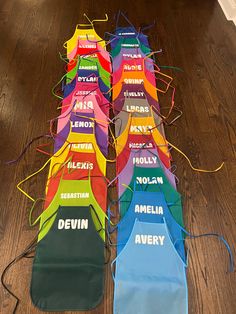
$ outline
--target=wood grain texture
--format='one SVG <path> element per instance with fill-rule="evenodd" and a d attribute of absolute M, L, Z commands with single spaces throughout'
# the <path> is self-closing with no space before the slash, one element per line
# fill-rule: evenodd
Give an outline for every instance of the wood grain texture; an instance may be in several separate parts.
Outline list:
<path fill-rule="evenodd" d="M 102 37 L 104 32 L 114 30 L 113 15 L 120 9 L 127 12 L 130 20 L 137 26 L 150 23 L 156 18 L 156 26 L 149 31 L 151 45 L 154 50 L 162 48 L 164 53 L 158 56 L 158 64 L 178 66 L 185 72 L 165 71 L 174 75 L 177 89 L 176 103 L 184 112 L 183 117 L 173 126 L 166 128 L 167 139 L 187 153 L 196 167 L 214 168 L 224 161 L 225 165 L 221 171 L 215 174 L 201 174 L 192 171 L 185 160 L 178 153 L 171 151 L 177 168 L 176 174 L 179 178 L 178 188 L 183 196 L 185 221 L 187 229 L 196 234 L 204 232 L 217 232 L 223 234 L 231 245 L 235 255 L 236 231 L 235 225 L 236 215 L 236 165 L 235 160 L 236 138 L 235 134 L 236 116 L 236 28 L 226 20 L 217 2 L 213 0 L 203 1 L 171 0 L 167 1 L 145 0 L 128 1 L 52 0 L 1 0 L 0 7 L 0 128 L 1 157 L 0 174 L 0 272 L 18 254 L 22 251 L 35 235 L 38 230 L 28 227 L 28 215 L 31 204 L 16 188 L 17 183 L 44 163 L 47 157 L 35 152 L 36 143 L 31 147 L 21 162 L 13 166 L 6 166 L 5 161 L 16 157 L 31 138 L 47 132 L 49 119 L 57 115 L 56 109 L 58 102 L 50 93 L 51 88 L 63 74 L 63 63 L 59 58 L 58 51 L 63 52 L 62 43 L 71 37 L 78 22 L 84 22 L 83 13 L 93 18 L 102 18 L 106 12 L 111 20 L 107 23 L 97 24 L 96 30 Z M 188 241 L 190 252 L 188 275 L 189 299 L 189 314 L 236 314 L 236 282 L 235 273 L 227 275 L 228 257 L 224 247 L 218 240 L 207 238 Z M 17 313 L 29 314 L 40 313 L 31 303 L 29 293 L 32 260 L 24 259 L 12 268 L 7 277 L 7 282 L 14 292 L 21 300 Z M 95 310 L 87 313 L 112 314 L 113 285 L 108 265 L 106 288 L 104 302 Z M 25 189 L 38 198 L 42 196 L 46 177 L 46 172 L 24 185 Z M 14 300 L 1 289 L 0 294 L 0 313 L 11 313 L 14 306 Z M 161 97 L 161 107 L 169 106 L 168 97 Z M 112 165 L 108 169 L 112 177 Z"/>

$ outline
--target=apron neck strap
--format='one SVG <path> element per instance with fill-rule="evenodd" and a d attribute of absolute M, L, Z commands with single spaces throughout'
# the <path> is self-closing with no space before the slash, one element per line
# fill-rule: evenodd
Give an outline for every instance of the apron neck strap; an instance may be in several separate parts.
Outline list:
<path fill-rule="evenodd" d="M 197 235 L 192 234 L 189 232 L 176 222 L 179 226 L 184 234 L 185 234 L 191 239 L 195 239 L 205 237 L 212 237 L 216 238 L 221 241 L 222 241 L 226 248 L 228 252 L 229 256 L 229 261 L 230 265 L 229 268 L 229 272 L 233 272 L 234 270 L 234 258 L 230 246 L 226 240 L 223 236 L 216 233 L 205 233 Z M 183 239 L 183 241 L 186 241 L 186 239 Z M 176 241 L 176 242 L 180 240 L 180 239 Z"/>

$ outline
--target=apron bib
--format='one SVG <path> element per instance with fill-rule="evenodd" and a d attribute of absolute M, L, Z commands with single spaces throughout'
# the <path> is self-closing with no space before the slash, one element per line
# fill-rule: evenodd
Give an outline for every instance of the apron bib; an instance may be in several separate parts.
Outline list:
<path fill-rule="evenodd" d="M 131 72 L 125 72 L 123 69 L 121 79 L 117 82 L 117 84 L 113 86 L 113 95 L 112 93 L 113 100 L 116 100 L 121 92 L 123 85 L 127 90 L 128 84 L 137 85 L 143 84 L 146 90 L 150 95 L 150 96 L 158 102 L 157 90 L 156 87 L 149 82 L 144 72 L 135 71 Z"/>
<path fill-rule="evenodd" d="M 100 41 L 99 43 L 102 48 L 103 46 L 103 50 L 106 50 L 106 46 L 105 42 L 96 32 L 94 28 L 88 29 L 79 29 L 78 26 L 77 26 L 73 35 L 66 43 L 67 55 L 69 57 L 73 50 L 73 49 L 77 49 L 78 41 L 80 40 L 84 41 L 88 39 L 90 40 L 88 41 Z"/>
<path fill-rule="evenodd" d="M 64 144 L 68 137 L 70 132 L 81 134 L 91 134 L 95 133 L 95 137 L 99 148 L 106 157 L 108 150 L 108 124 L 101 121 L 97 123 L 95 119 L 95 115 L 93 112 L 80 114 L 79 112 L 71 112 L 69 120 L 67 124 L 55 137 L 54 150 L 55 154 Z"/>
<path fill-rule="evenodd" d="M 77 82 L 80 83 L 87 83 L 90 85 L 89 90 L 92 91 L 93 89 L 93 85 L 91 84 L 97 84 L 98 87 L 104 95 L 104 96 L 107 100 L 107 102 L 110 98 L 109 92 L 109 88 L 105 85 L 101 79 L 100 80 L 97 72 L 95 76 L 93 71 L 84 70 L 80 72 L 79 76 L 78 73 L 77 73 L 75 78 L 68 84 L 66 84 L 63 88 L 63 98 L 67 98 L 71 93 L 73 97 L 73 92 L 77 92 L 79 89 L 76 88 L 77 84 Z"/>
<path fill-rule="evenodd" d="M 141 42 L 142 42 L 142 44 L 148 47 L 149 47 L 148 36 L 142 33 L 140 28 L 138 31 L 137 31 L 135 27 L 129 20 L 125 14 L 121 11 L 119 11 L 117 16 L 116 19 L 116 26 L 115 33 L 116 39 L 125 38 L 135 38 Z M 127 26 L 119 26 L 120 18 L 124 18 L 122 19 L 129 25 Z M 116 46 L 117 42 L 116 41 L 112 41 L 111 45 L 112 49 L 113 50 Z"/>
<path fill-rule="evenodd" d="M 132 84 L 124 84 L 118 97 L 113 102 L 114 109 L 117 113 L 122 110 L 123 105 L 126 98 L 127 97 L 134 99 L 147 99 L 149 105 L 155 108 L 159 111 L 160 111 L 160 109 L 159 104 L 157 100 L 151 97 L 151 96 L 145 88 L 143 84 L 136 84 L 138 85 Z"/>
<path fill-rule="evenodd" d="M 114 72 L 113 73 L 112 79 L 113 85 L 117 84 L 121 78 L 122 76 L 122 72 L 132 72 L 136 71 L 140 72 L 140 71 L 144 72 L 149 82 L 153 85 L 155 85 L 156 84 L 155 73 L 147 68 L 149 62 L 152 66 L 153 64 L 153 62 L 148 59 L 146 60 L 138 58 L 136 59 L 122 60 L 122 61 L 118 70 Z"/>
<path fill-rule="evenodd" d="M 103 229 L 100 233 L 101 238 L 105 241 L 105 220 L 106 216 L 104 212 L 99 205 L 94 196 L 91 186 L 90 180 L 67 180 L 61 179 L 58 188 L 57 192 L 54 197 L 50 204 L 40 215 L 35 221 L 34 224 L 40 222 L 40 230 L 43 226 L 43 230 L 39 233 L 38 238 L 38 242 L 42 240 L 47 234 L 51 228 L 55 219 L 55 214 L 59 206 L 83 206 L 87 207 L 91 205 L 96 210 L 96 215 L 92 211 L 92 217 L 93 217 L 96 230 L 100 230 L 101 224 Z M 96 219 L 98 215 L 100 224 L 99 225 Z"/>
<path fill-rule="evenodd" d="M 142 59 L 146 58 L 145 60 L 149 61 L 146 64 L 147 69 L 152 72 L 154 69 L 154 64 L 153 59 L 149 57 L 140 50 L 140 48 L 131 48 L 127 49 L 125 48 L 121 48 L 120 53 L 121 54 L 119 54 L 113 58 L 112 69 L 113 67 L 113 72 L 115 72 L 119 71 L 122 61 L 127 60 L 131 60 Z"/>
<path fill-rule="evenodd" d="M 148 36 L 140 32 L 137 32 L 137 31 L 134 27 L 130 26 L 128 27 L 117 27 L 114 34 L 115 37 L 114 37 L 110 39 L 111 41 L 110 46 L 111 44 L 111 50 L 115 49 L 116 46 L 119 45 L 120 41 L 120 39 L 127 38 L 135 38 L 141 43 L 148 48 L 149 48 Z"/>
<path fill-rule="evenodd" d="M 84 70 L 79 70 L 76 75 L 76 80 L 78 80 L 78 82 L 89 83 L 94 83 L 98 82 L 99 87 L 102 93 L 104 93 L 104 95 L 106 98 L 110 95 L 108 93 L 110 89 L 109 84 L 110 86 L 110 82 L 107 86 L 101 78 L 98 71 L 92 70 L 86 70 L 82 69 Z M 66 86 L 71 84 L 70 83 L 66 85 Z M 108 82 L 109 81 L 105 82 L 108 83 Z"/>
<path fill-rule="evenodd" d="M 129 152 L 130 148 L 134 148 L 143 149 L 141 144 L 149 143 L 145 146 L 148 148 L 153 148 L 156 146 L 158 154 L 165 167 L 170 168 L 170 159 L 171 157 L 168 149 L 168 145 L 165 139 L 161 134 L 155 127 L 155 122 L 153 116 L 144 118 L 130 116 L 133 114 L 130 114 L 128 122 L 124 131 L 116 140 L 117 165 L 119 169 L 118 174 L 123 169 L 125 165 L 124 161 L 125 161 L 129 158 L 124 159 L 124 156 L 129 156 Z M 130 140 L 133 136 L 132 141 Z M 151 128 L 151 132 L 149 131 Z"/>
<path fill-rule="evenodd" d="M 163 171 L 169 183 L 176 189 L 176 183 L 174 174 L 169 170 L 160 162 L 159 158 L 153 159 L 154 163 L 147 163 L 143 161 L 149 160 L 153 157 L 158 157 L 158 156 L 155 149 L 141 149 L 139 150 L 131 150 L 130 155 L 125 167 L 123 169 L 119 174 L 117 178 L 117 182 L 118 196 L 119 197 L 123 194 L 126 188 L 130 183 L 131 182 L 134 171 L 135 166 L 143 168 L 145 171 L 145 168 L 162 168 Z"/>
<path fill-rule="evenodd" d="M 71 81 L 76 75 L 77 71 L 79 73 L 80 70 L 93 70 L 98 71 L 99 75 L 105 84 L 110 87 L 110 73 L 112 72 L 108 72 L 105 70 L 104 69 L 99 62 L 99 59 L 95 57 L 85 56 L 87 57 L 82 57 L 77 60 L 76 63 L 75 67 L 68 71 L 66 75 L 67 79 L 67 83 Z"/>
<path fill-rule="evenodd" d="M 172 240 L 178 253 L 184 261 L 186 260 L 185 256 L 185 252 L 183 239 L 181 226 L 177 224 L 171 213 L 169 209 L 172 205 L 172 203 L 168 204 L 166 203 L 164 194 L 161 192 L 154 192 L 140 191 L 134 190 L 131 202 L 127 211 L 124 217 L 119 222 L 117 226 L 117 256 L 125 246 L 129 238 L 133 228 L 134 223 L 136 218 L 140 221 L 144 222 L 157 223 L 162 223 L 164 217 L 167 224 L 170 234 Z M 135 186 L 138 188 L 138 185 Z"/>
<path fill-rule="evenodd" d="M 113 263 L 116 262 L 116 266 L 114 282 L 115 283 L 114 296 L 114 314 L 188 314 L 187 294 L 186 271 L 186 265 L 180 257 L 174 246 L 170 237 L 170 233 L 165 222 L 161 223 L 153 223 L 141 222 L 136 219 L 132 232 L 126 245 Z"/>
<path fill-rule="evenodd" d="M 91 208 L 82 206 L 59 206 L 53 223 L 47 234 L 37 245 L 36 253 L 33 264 L 31 284 L 31 298 L 35 306 L 44 311 L 89 310 L 94 308 L 102 301 L 104 286 L 104 267 L 105 263 L 104 252 L 104 243 L 95 228 L 91 213 Z"/>
<path fill-rule="evenodd" d="M 122 218 L 127 211 L 130 203 L 132 199 L 132 195 L 135 184 L 141 185 L 142 190 L 149 192 L 163 192 L 165 199 L 168 204 L 172 204 L 170 208 L 172 215 L 178 224 L 183 225 L 183 214 L 182 207 L 181 196 L 169 182 L 166 177 L 162 168 L 143 168 L 135 166 L 133 175 L 131 180 L 128 186 L 120 198 L 120 214 Z"/>
<path fill-rule="evenodd" d="M 111 86 L 111 82 L 110 73 L 103 69 L 99 63 L 93 62 L 97 60 L 92 58 L 80 58 L 78 62 L 77 61 L 78 65 L 77 72 L 79 75 L 80 77 L 80 73 L 83 71 L 89 71 L 92 73 L 94 70 L 94 74 L 98 76 L 107 87 L 110 88 Z M 90 66 L 95 64 L 96 68 Z"/>
<path fill-rule="evenodd" d="M 96 43 L 92 43 L 88 41 L 81 41 L 80 43 L 79 41 L 77 48 L 73 49 L 73 51 L 68 55 L 68 59 L 70 60 L 67 66 L 67 70 L 68 72 L 72 70 L 76 65 L 78 60 L 80 56 L 84 57 L 88 56 L 90 57 L 97 58 L 99 62 L 103 69 L 109 73 L 111 73 L 111 65 L 110 56 L 108 52 L 103 49 Z"/>
<path fill-rule="evenodd" d="M 162 119 L 157 114 L 150 106 L 147 100 L 148 99 L 136 99 L 126 98 L 124 102 L 124 104 L 121 111 L 115 116 L 115 136 L 117 137 L 126 130 L 125 129 L 129 121 L 129 117 L 132 112 L 132 116 L 137 117 L 149 117 L 153 116 L 155 125 L 159 126 L 157 128 L 164 137 L 164 128 L 162 123 Z"/>
<path fill-rule="evenodd" d="M 44 210 L 49 206 L 57 192 L 61 179 L 68 180 L 79 180 L 90 179 L 92 190 L 95 198 L 102 209 L 105 213 L 107 209 L 107 183 L 104 176 L 101 171 L 97 163 L 96 154 L 95 152 L 91 153 L 75 152 L 69 151 L 66 161 L 55 175 L 51 176 L 47 183 L 47 191 L 46 198 L 44 204 Z"/>
<path fill-rule="evenodd" d="M 107 129 L 109 121 L 107 115 L 105 115 L 100 106 L 101 102 L 101 99 L 97 96 L 93 94 L 94 95 L 86 95 L 84 96 L 78 95 L 75 92 L 67 109 L 67 110 L 62 113 L 57 119 L 58 120 L 57 125 L 57 133 L 59 133 L 67 124 L 69 120 L 72 113 L 77 113 L 82 116 L 87 113 L 94 113 L 94 116 L 97 121 L 98 119 L 98 127 L 103 128 L 105 133 L 105 126 Z"/>
<path fill-rule="evenodd" d="M 127 50 L 132 49 L 140 49 L 143 53 L 147 55 L 151 53 L 152 52 L 150 48 L 148 47 L 147 47 L 141 43 L 135 38 L 124 38 L 119 40 L 115 48 L 111 51 L 111 55 L 113 58 L 120 54 L 122 48 L 126 48 Z"/>
<path fill-rule="evenodd" d="M 106 159 L 102 153 L 97 145 L 95 136 L 92 134 L 74 133 L 70 132 L 66 142 L 65 143 L 56 154 L 51 157 L 48 176 L 48 180 L 59 171 L 63 164 L 67 161 L 67 157 L 70 151 L 86 153 L 96 153 L 97 164 L 100 169 L 101 173 L 106 177 Z M 47 192 L 47 185 L 46 187 L 46 194 Z"/>
<path fill-rule="evenodd" d="M 103 111 L 106 116 L 109 116 L 109 103 L 100 90 L 97 82 L 93 83 L 83 83 L 76 81 L 76 85 L 74 91 L 75 92 L 70 93 L 67 97 L 62 100 L 62 106 L 61 113 L 65 113 L 70 107 L 72 110 L 73 102 L 73 98 L 77 99 L 79 97 L 84 97 L 84 100 L 88 99 L 86 97 L 92 96 L 92 95 L 96 96 L 100 109 Z"/>

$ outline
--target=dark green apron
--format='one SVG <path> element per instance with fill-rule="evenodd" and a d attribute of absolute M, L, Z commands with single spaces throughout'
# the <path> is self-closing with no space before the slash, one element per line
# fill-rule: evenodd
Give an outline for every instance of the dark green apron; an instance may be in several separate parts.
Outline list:
<path fill-rule="evenodd" d="M 90 310 L 96 307 L 101 301 L 103 297 L 104 285 L 104 268 L 105 264 L 104 249 L 104 243 L 95 227 L 91 214 L 95 210 L 91 207 L 69 206 L 59 206 L 56 216 L 52 226 L 44 238 L 37 243 L 36 253 L 33 264 L 31 286 L 31 297 L 35 306 L 44 311 Z"/>

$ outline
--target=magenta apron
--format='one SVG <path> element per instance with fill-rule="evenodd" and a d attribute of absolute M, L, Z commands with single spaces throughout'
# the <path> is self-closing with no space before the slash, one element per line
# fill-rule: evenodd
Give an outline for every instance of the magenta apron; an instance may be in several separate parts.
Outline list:
<path fill-rule="evenodd" d="M 140 71 L 144 72 L 146 77 L 152 85 L 156 86 L 156 81 L 155 74 L 152 69 L 151 71 L 150 68 L 150 63 L 153 67 L 153 61 L 149 59 L 139 58 L 135 59 L 122 60 L 119 69 L 113 72 L 112 81 L 113 85 L 115 85 L 121 79 L 123 70 L 125 72 Z M 134 76 L 135 78 L 135 74 L 134 72 Z"/>
<path fill-rule="evenodd" d="M 75 86 L 73 92 L 69 94 L 66 98 L 63 99 L 62 104 L 62 108 L 61 112 L 64 113 L 72 103 L 72 98 L 75 96 L 85 96 L 90 94 L 93 95 L 99 96 L 100 101 L 99 105 L 102 111 L 108 116 L 109 114 L 109 101 L 105 98 L 103 94 L 99 88 L 98 82 L 87 83 L 75 81 Z"/>
<path fill-rule="evenodd" d="M 120 53 L 120 54 L 114 57 L 113 60 L 113 72 L 119 71 L 119 69 L 123 60 L 128 60 L 132 59 L 134 60 L 142 58 L 146 58 L 147 56 L 145 53 L 144 54 L 140 48 L 128 48 L 130 49 L 125 48 L 121 48 Z M 153 61 L 151 58 L 147 58 L 148 62 L 147 63 L 147 69 L 151 71 L 153 71 L 154 67 L 153 65 Z"/>

